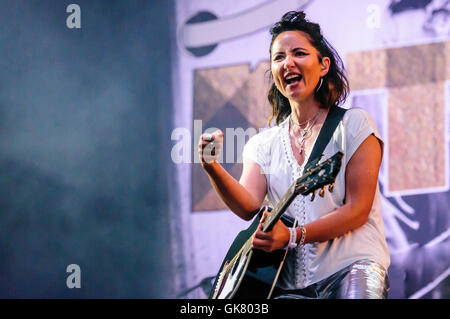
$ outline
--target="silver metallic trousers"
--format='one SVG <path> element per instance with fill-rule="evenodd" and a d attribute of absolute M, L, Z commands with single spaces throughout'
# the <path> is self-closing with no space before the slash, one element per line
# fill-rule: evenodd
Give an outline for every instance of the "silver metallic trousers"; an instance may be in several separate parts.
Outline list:
<path fill-rule="evenodd" d="M 386 299 L 389 291 L 389 281 L 386 270 L 380 265 L 373 261 L 365 259 L 356 262 L 348 266 L 325 279 L 319 282 L 302 289 L 294 290 L 281 290 L 273 297 L 276 299 Z"/>

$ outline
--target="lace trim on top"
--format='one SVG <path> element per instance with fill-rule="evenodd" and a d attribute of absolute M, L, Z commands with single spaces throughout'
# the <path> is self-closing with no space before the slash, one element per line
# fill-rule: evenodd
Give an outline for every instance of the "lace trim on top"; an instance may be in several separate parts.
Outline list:
<path fill-rule="evenodd" d="M 307 162 L 310 154 L 306 154 L 306 156 L 302 166 L 299 165 L 295 157 L 294 157 L 289 134 L 289 125 L 290 115 L 282 124 L 283 125 L 280 136 L 287 162 L 288 162 L 292 170 L 291 179 L 291 183 L 298 178 L 301 177 L 304 166 Z M 311 256 L 309 251 L 311 244 L 306 244 L 295 249 L 296 258 L 294 258 L 295 262 L 295 285 L 304 287 L 307 285 L 308 279 L 311 275 L 305 270 L 309 269 Z M 298 195 L 294 200 L 292 204 L 294 208 L 295 217 L 298 225 L 302 225 L 306 224 L 305 196 Z"/>

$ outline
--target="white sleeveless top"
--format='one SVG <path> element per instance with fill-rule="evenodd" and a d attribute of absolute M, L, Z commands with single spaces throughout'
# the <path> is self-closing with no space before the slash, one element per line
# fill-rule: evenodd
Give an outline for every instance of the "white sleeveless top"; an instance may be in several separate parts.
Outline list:
<path fill-rule="evenodd" d="M 326 278 L 356 261 L 363 259 L 369 259 L 378 263 L 387 270 L 390 263 L 390 257 L 385 237 L 384 228 L 381 212 L 380 194 L 378 185 L 368 220 L 365 225 L 342 236 L 322 243 L 313 243 L 304 245 L 289 252 L 278 282 L 282 289 L 301 289 Z M 323 198 L 318 196 L 312 203 L 308 197 L 300 195 L 296 197 L 287 210 L 285 214 L 298 219 L 298 224 L 306 224 L 312 221 L 316 220 L 342 206 L 345 194 L 345 171 L 348 162 L 358 147 L 369 135 L 374 134 L 383 145 L 373 120 L 365 110 L 353 107 L 346 112 L 325 149 L 322 160 L 329 158 L 339 151 L 344 152 L 341 169 L 336 178 L 333 193 L 326 191 Z M 279 125 L 263 131 L 250 138 L 243 149 L 243 157 L 252 160 L 261 166 L 267 181 L 267 195 L 272 207 L 276 204 L 296 179 L 302 175 L 303 167 L 308 162 L 308 156 L 300 167 L 293 154 L 289 136 L 289 117 Z"/>

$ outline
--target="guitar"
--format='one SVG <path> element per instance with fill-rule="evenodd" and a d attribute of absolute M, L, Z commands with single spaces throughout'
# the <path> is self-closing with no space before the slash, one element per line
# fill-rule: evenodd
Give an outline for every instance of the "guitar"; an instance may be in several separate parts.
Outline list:
<path fill-rule="evenodd" d="M 269 253 L 252 248 L 252 237 L 258 226 L 265 208 L 263 206 L 248 229 L 241 231 L 235 239 L 227 253 L 214 282 L 209 298 L 213 299 L 252 298 L 270 298 L 282 267 L 287 250 L 279 250 Z M 269 208 L 270 212 L 262 226 L 263 232 L 269 232 L 280 218 L 288 227 L 293 227 L 293 218 L 288 216 L 282 216 L 291 203 L 297 195 L 306 195 L 311 194 L 311 202 L 320 188 L 319 195 L 323 197 L 327 184 L 330 192 L 332 192 L 335 179 L 340 169 L 343 153 L 339 152 L 333 156 L 319 164 L 315 161 L 310 165 L 305 174 L 295 181 L 273 209 Z"/>

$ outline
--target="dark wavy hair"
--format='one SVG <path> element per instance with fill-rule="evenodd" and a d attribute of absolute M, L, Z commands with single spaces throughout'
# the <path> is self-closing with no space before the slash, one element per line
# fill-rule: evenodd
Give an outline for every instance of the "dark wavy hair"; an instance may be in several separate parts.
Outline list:
<path fill-rule="evenodd" d="M 323 36 L 319 25 L 306 20 L 304 12 L 291 11 L 284 14 L 280 21 L 276 23 L 271 27 L 270 32 L 272 36 L 270 47 L 270 58 L 273 43 L 278 35 L 286 31 L 302 31 L 308 34 L 310 42 L 319 52 L 319 62 L 322 62 L 322 57 L 328 57 L 330 60 L 330 65 L 328 73 L 323 78 L 323 82 L 320 88 L 314 95 L 316 100 L 320 103 L 320 107 L 327 109 L 331 107 L 337 106 L 344 102 L 347 97 L 349 90 L 349 85 L 345 73 L 345 69 L 342 61 L 335 49 L 331 45 Z M 287 98 L 281 94 L 273 82 L 268 93 L 268 99 L 272 107 L 272 113 L 268 120 L 269 126 L 273 118 L 276 118 L 276 125 L 280 124 L 291 112 L 290 104 Z"/>

